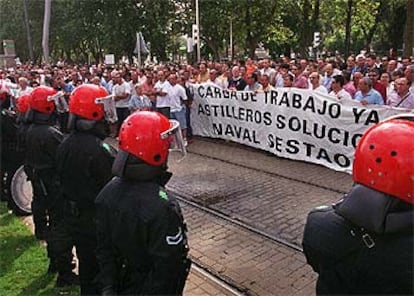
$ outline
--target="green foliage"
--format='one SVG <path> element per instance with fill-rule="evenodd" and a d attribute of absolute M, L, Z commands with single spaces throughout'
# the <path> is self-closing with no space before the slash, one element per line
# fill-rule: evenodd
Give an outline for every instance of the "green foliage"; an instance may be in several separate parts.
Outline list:
<path fill-rule="evenodd" d="M 50 275 L 46 273 L 48 266 L 48 259 L 46 256 L 46 250 L 39 243 L 30 232 L 26 225 L 23 224 L 21 220 L 9 211 L 4 203 L 0 203 L 0 295 L 57 295 L 61 294 L 70 295 L 79 295 L 78 287 L 54 289 L 56 275 Z"/>
<path fill-rule="evenodd" d="M 235 50 L 242 56 L 252 56 L 257 45 L 261 43 L 275 55 L 288 54 L 291 50 L 306 54 L 308 46 L 312 45 L 313 31 L 321 32 L 324 48 L 345 52 L 349 41 L 351 51 L 356 52 L 363 48 L 373 47 L 377 50 L 386 50 L 390 47 L 401 48 L 406 14 L 406 0 L 209 0 L 199 0 L 200 30 L 202 42 L 202 56 L 218 59 L 227 56 L 230 51 L 230 22 L 233 28 L 232 33 Z M 51 59 L 62 58 L 84 62 L 91 61 L 101 62 L 105 54 L 114 53 L 118 59 L 123 55 L 131 57 L 135 48 L 136 32 L 141 31 L 146 40 L 151 46 L 151 53 L 161 60 L 167 60 L 169 56 L 183 50 L 183 40 L 181 36 L 185 34 L 191 36 L 191 27 L 195 20 L 195 0 L 53 0 L 50 36 Z M 28 58 L 27 37 L 24 19 L 23 1 L 27 2 L 30 29 L 36 61 L 40 61 L 43 20 L 44 0 L 0 0 L 0 39 L 15 39 L 17 53 L 23 61 Z M 346 33 L 347 20 L 349 20 L 350 35 L 348 40 Z M 352 4 L 350 18 L 347 18 L 349 4 Z"/>

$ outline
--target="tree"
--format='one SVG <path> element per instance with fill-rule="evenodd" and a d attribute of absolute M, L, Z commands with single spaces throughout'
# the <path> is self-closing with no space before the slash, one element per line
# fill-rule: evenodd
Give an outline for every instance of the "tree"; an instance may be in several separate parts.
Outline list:
<path fill-rule="evenodd" d="M 351 26 L 353 7 L 353 0 L 348 0 L 347 4 L 347 8 L 345 26 L 345 51 L 346 55 L 349 55 L 350 51 L 351 33 Z"/>
<path fill-rule="evenodd" d="M 231 20 L 233 27 L 233 43 L 240 57 L 253 56 L 259 42 L 275 56 L 282 54 L 289 54 L 291 50 L 306 55 L 307 47 L 311 45 L 313 32 L 320 31 L 323 39 L 323 47 L 329 51 L 338 50 L 343 53 L 357 52 L 363 48 L 373 47 L 377 51 L 387 51 L 391 47 L 401 49 L 405 43 L 405 54 L 410 54 L 413 46 L 413 0 L 274 0 L 198 0 L 200 9 L 200 33 L 203 57 L 219 59 L 228 55 L 230 32 L 229 24 Z M 174 56 L 181 45 L 182 35 L 191 33 L 191 26 L 195 21 L 195 0 L 54 0 L 52 4 L 50 35 L 50 55 L 53 61 L 61 58 L 78 62 L 102 61 L 105 53 L 113 53 L 118 59 L 122 56 L 132 57 L 135 46 L 137 31 L 141 31 L 147 42 L 151 43 L 151 53 L 163 62 Z M 15 39 L 16 53 L 23 61 L 29 59 L 39 63 L 41 59 L 41 48 L 44 1 L 14 0 L 0 0 L 0 39 Z M 25 21 L 23 4 L 27 4 L 27 16 Z M 28 45 L 28 30 L 31 34 L 32 46 Z M 29 48 L 33 49 L 33 58 L 30 54 Z"/>
<path fill-rule="evenodd" d="M 231 1 L 225 0 L 224 1 L 217 0 L 213 1 L 199 1 L 200 21 L 200 36 L 201 42 L 206 45 L 202 49 L 202 56 L 207 57 L 211 55 L 216 60 L 220 59 L 220 57 L 225 55 L 226 50 L 226 46 L 228 46 L 229 35 L 230 35 L 229 25 L 231 18 L 234 18 L 233 9 L 231 6 Z"/>
<path fill-rule="evenodd" d="M 406 12 L 407 12 L 404 39 L 404 55 L 408 56 L 413 55 L 414 55 L 414 0 L 406 0 Z"/>

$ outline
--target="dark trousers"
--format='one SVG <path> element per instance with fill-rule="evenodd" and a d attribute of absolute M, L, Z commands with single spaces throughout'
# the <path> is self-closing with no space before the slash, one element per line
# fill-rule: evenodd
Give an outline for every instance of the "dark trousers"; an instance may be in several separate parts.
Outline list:
<path fill-rule="evenodd" d="M 66 201 L 65 206 L 65 222 L 70 234 L 73 239 L 76 248 L 76 252 L 79 262 L 79 276 L 81 292 L 81 295 L 96 295 L 100 293 L 95 279 L 98 273 L 98 265 L 95 251 L 97 244 L 95 218 L 95 213 L 94 209 L 84 209 L 78 206 L 77 203 L 70 201 Z"/>
<path fill-rule="evenodd" d="M 169 119 L 171 118 L 170 107 L 158 107 L 160 108 L 156 108 L 157 112 L 161 113 L 162 114 Z"/>
<path fill-rule="evenodd" d="M 118 119 L 117 123 L 116 124 L 116 135 L 120 134 L 119 133 L 120 128 L 124 120 L 130 115 L 130 111 L 127 107 L 123 108 L 118 108 L 117 106 L 116 111 Z"/>
<path fill-rule="evenodd" d="M 189 106 L 185 106 L 186 108 L 187 113 L 186 111 L 187 130 L 187 138 L 191 138 L 193 137 L 193 133 L 192 131 L 190 115 L 191 109 Z"/>
<path fill-rule="evenodd" d="M 46 234 L 47 250 L 51 263 L 55 265 L 59 274 L 63 276 L 72 272 L 72 262 L 73 258 L 72 249 L 74 244 L 65 226 L 63 216 L 63 201 L 56 180 L 54 172 L 37 172 L 33 174 L 32 181 L 34 195 L 32 205 L 33 220 L 35 225 L 35 234 L 43 230 Z"/>

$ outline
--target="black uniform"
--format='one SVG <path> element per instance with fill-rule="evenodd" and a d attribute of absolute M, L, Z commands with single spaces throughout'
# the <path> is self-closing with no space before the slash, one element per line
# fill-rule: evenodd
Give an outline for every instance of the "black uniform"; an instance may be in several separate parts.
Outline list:
<path fill-rule="evenodd" d="M 355 185 L 348 195 L 340 202 L 332 207 L 322 207 L 314 209 L 309 215 L 306 223 L 303 241 L 304 252 L 309 263 L 319 275 L 316 291 L 318 295 L 325 295 L 340 294 L 344 295 L 355 294 L 361 294 L 413 295 L 414 276 L 413 271 L 413 240 L 413 206 L 396 198 L 379 192 L 362 185 Z"/>
<path fill-rule="evenodd" d="M 26 155 L 25 164 L 26 168 L 32 169 L 31 178 L 34 193 L 32 205 L 32 210 L 35 227 L 35 231 L 39 232 L 39 228 L 43 232 L 46 227 L 46 234 L 47 248 L 51 263 L 55 264 L 59 275 L 57 284 L 61 285 L 73 283 L 72 262 L 73 257 L 72 252 L 73 244 L 69 236 L 65 233 L 63 225 L 62 198 L 59 183 L 57 178 L 55 157 L 57 149 L 63 138 L 62 133 L 53 126 L 54 122 L 54 116 L 40 113 L 36 111 L 30 111 L 32 115 L 31 124 L 28 128 L 26 134 Z"/>
<path fill-rule="evenodd" d="M 0 136 L 1 162 L 1 199 L 10 201 L 10 191 L 11 181 L 14 174 L 17 169 L 23 164 L 24 158 L 24 153 L 23 153 L 17 149 L 17 145 L 18 141 L 17 136 L 18 126 L 16 122 L 16 117 L 17 117 L 15 113 L 6 109 L 1 109 L 1 132 Z"/>
<path fill-rule="evenodd" d="M 26 140 L 26 135 L 28 130 L 30 126 L 30 123 L 27 118 L 26 113 L 19 113 L 16 121 L 18 125 L 18 129 L 16 134 L 17 138 L 17 152 L 24 156 L 21 162 L 24 166 L 24 171 L 27 177 L 27 181 L 31 181 L 33 196 L 35 192 L 40 192 L 40 188 L 33 189 L 34 186 L 38 186 L 39 184 L 35 182 L 35 179 L 33 175 L 34 170 L 25 162 L 24 158 L 26 154 L 27 147 Z M 35 228 L 35 236 L 39 239 L 46 239 L 47 221 L 47 216 L 45 210 L 42 215 L 43 217 L 43 222 L 39 225 Z M 45 228 L 40 229 L 41 225 Z"/>
<path fill-rule="evenodd" d="M 164 172 L 159 175 L 145 168 L 138 168 L 128 173 L 128 177 L 114 177 L 99 194 L 96 201 L 98 207 L 97 220 L 98 245 L 97 254 L 100 267 L 99 279 L 103 290 L 103 295 L 111 295 L 115 293 L 121 295 L 181 295 L 191 263 L 187 257 L 188 249 L 185 226 L 179 205 L 173 197 L 167 195 L 163 186 L 171 176 Z M 121 170 L 126 172 L 127 168 Z"/>
<path fill-rule="evenodd" d="M 65 201 L 65 221 L 69 231 L 74 241 L 79 262 L 79 275 L 81 287 L 81 293 L 89 295 L 98 293 L 94 280 L 98 270 L 98 266 L 95 253 L 96 245 L 95 210 L 95 206 L 94 201 L 99 192 L 112 176 L 111 169 L 116 150 L 102 141 L 105 136 L 103 123 L 78 119 L 76 122 L 75 130 L 63 141 L 58 150 L 57 157 L 57 163 L 58 171 Z"/>

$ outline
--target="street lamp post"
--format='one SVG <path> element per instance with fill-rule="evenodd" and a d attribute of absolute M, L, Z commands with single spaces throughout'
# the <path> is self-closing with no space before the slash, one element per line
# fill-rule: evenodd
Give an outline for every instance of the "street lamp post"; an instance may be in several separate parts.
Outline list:
<path fill-rule="evenodd" d="M 230 61 L 233 61 L 233 54 L 234 56 L 233 47 L 233 30 L 232 21 L 232 17 L 230 17 L 230 40 L 229 44 L 230 50 Z"/>
<path fill-rule="evenodd" d="M 42 44 L 44 59 L 46 65 L 49 65 L 49 30 L 50 24 L 51 4 L 51 0 L 45 0 L 44 16 L 43 31 Z"/>
<path fill-rule="evenodd" d="M 29 56 L 31 61 L 34 62 L 34 55 L 33 51 L 32 38 L 30 30 L 30 26 L 29 21 L 27 4 L 27 0 L 23 0 L 24 18 L 25 25 L 26 29 L 27 39 L 29 52 Z"/>
<path fill-rule="evenodd" d="M 199 35 L 198 36 L 198 41 L 196 45 L 197 47 L 197 62 L 200 62 L 200 43 L 201 39 L 200 36 L 199 15 L 199 2 L 200 1 L 196 0 L 195 5 L 196 3 L 196 23 L 197 31 Z"/>

